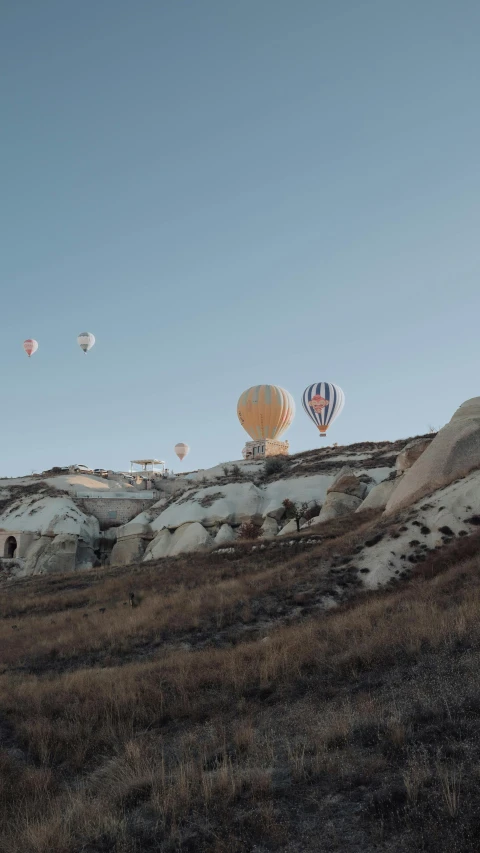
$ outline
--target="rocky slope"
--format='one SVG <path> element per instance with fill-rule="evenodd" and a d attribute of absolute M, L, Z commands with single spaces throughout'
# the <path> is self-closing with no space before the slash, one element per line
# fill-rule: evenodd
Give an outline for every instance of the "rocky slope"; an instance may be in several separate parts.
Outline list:
<path fill-rule="evenodd" d="M 0 522 L 0 534 L 5 542 L 9 532 L 24 534 L 14 561 L 3 568 L 15 576 L 97 564 L 103 550 L 103 561 L 118 566 L 140 561 L 150 561 L 208 549 L 235 549 L 246 536 L 260 540 L 262 548 L 273 548 L 299 534 L 304 548 L 316 543 L 315 529 L 336 519 L 369 510 L 385 513 L 371 542 L 360 545 L 351 557 L 367 586 L 375 587 L 403 574 L 431 550 L 442 547 L 453 535 L 464 536 L 475 525 L 480 506 L 477 498 L 480 462 L 480 397 L 463 404 L 437 436 L 432 434 L 398 442 L 368 443 L 308 451 L 286 459 L 230 463 L 156 482 L 158 500 L 130 521 L 108 531 L 101 531 L 97 520 L 84 512 L 75 495 L 79 485 L 70 478 L 49 478 L 47 483 L 30 479 L 14 483 L 0 481 L 4 497 Z M 105 480 L 82 475 L 82 487 L 99 490 L 113 488 Z M 71 493 L 58 495 L 59 485 Z M 116 481 L 115 488 L 132 488 Z"/>
<path fill-rule="evenodd" d="M 149 560 L 232 543 L 237 539 L 242 525 L 249 524 L 257 527 L 260 537 L 270 539 L 278 535 L 284 536 L 297 531 L 296 521 L 289 520 L 283 502 L 287 499 L 299 505 L 306 504 L 310 514 L 319 515 L 320 522 L 357 509 L 375 486 L 394 474 L 397 455 L 409 443 L 405 441 L 350 445 L 343 448 L 328 448 L 308 451 L 279 462 L 277 472 L 273 462 L 245 462 L 229 463 L 179 477 L 149 513 L 145 513 L 117 530 L 117 541 L 112 552 L 111 563 L 121 565 L 141 558 Z"/>
<path fill-rule="evenodd" d="M 320 527 L 326 534 L 326 523 L 336 518 L 368 510 L 384 511 L 376 529 L 365 542 L 357 544 L 354 553 L 345 557 L 345 564 L 362 574 L 364 585 L 373 588 L 408 574 L 414 564 L 424 561 L 429 552 L 440 549 L 454 538 L 466 536 L 480 524 L 480 398 L 474 398 L 461 405 L 441 432 L 393 444 L 361 445 L 307 452 L 289 460 L 281 474 L 269 480 L 260 464 L 248 473 L 255 476 L 255 482 L 228 482 L 228 470 L 222 477 L 217 470 L 202 473 L 203 489 L 185 489 L 181 495 L 153 506 L 151 517 L 143 516 L 141 531 L 134 521 L 118 531 L 111 562 L 128 562 L 134 540 L 136 559 L 150 560 L 215 546 L 235 550 L 239 529 L 246 523 L 257 527 L 262 548 L 276 548 L 274 538 L 295 536 L 288 543 L 306 546 L 317 544 L 316 532 Z M 286 498 L 296 503 L 319 508 L 312 519 L 299 519 L 303 537 L 296 537 L 297 522 L 288 519 L 283 503 Z M 204 485 L 213 477 L 220 485 Z"/>
<path fill-rule="evenodd" d="M 136 488 L 120 475 L 109 472 L 108 479 L 93 475 L 69 473 L 56 474 L 53 470 L 44 474 L 18 478 L 0 479 L 0 572 L 9 576 L 24 576 L 54 571 L 69 571 L 100 565 L 101 551 L 112 547 L 114 539 L 107 531 L 102 531 L 98 519 L 86 510 L 81 496 L 86 493 L 99 499 L 109 499 L 112 495 L 128 497 L 136 492 Z M 8 540 L 15 539 L 14 559 L 8 559 Z"/>
<path fill-rule="evenodd" d="M 134 520 L 123 526 L 102 530 L 97 519 L 88 513 L 78 496 L 85 492 L 108 499 L 110 495 L 135 493 L 135 487 L 110 471 L 108 479 L 84 474 L 55 474 L 54 469 L 40 476 L 0 480 L 0 564 L 2 573 L 12 577 L 61 570 L 74 570 L 107 561 L 113 564 L 127 564 L 137 559 L 179 554 L 232 541 L 243 521 L 257 523 L 266 537 L 279 533 L 284 512 L 282 502 L 285 498 L 314 505 L 322 502 L 329 486 L 346 463 L 368 479 L 363 487 L 366 491 L 392 471 L 396 455 L 405 442 L 388 443 L 356 445 L 339 450 L 334 448 L 310 451 L 288 459 L 282 471 L 265 478 L 265 464 L 240 461 L 157 482 L 159 500 L 148 512 L 142 511 Z M 6 559 L 6 541 L 13 535 L 17 544 L 14 559 Z M 283 521 L 283 533 L 290 532 Z"/>

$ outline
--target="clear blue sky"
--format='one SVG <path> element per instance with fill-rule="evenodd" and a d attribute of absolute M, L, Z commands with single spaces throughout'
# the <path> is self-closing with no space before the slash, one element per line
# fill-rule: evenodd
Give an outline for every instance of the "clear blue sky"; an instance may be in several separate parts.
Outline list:
<path fill-rule="evenodd" d="M 480 140 L 480 2 L 474 0 L 84 0 L 3 0 L 0 7 L 0 202 L 1 360 L 0 475 L 15 475 L 71 462 L 125 469 L 131 457 L 157 454 L 179 470 L 172 448 L 177 440 L 192 444 L 187 469 L 239 458 L 246 436 L 236 418 L 236 398 L 248 386 L 269 381 L 286 387 L 297 399 L 297 416 L 287 436 L 293 452 L 320 445 L 318 434 L 300 406 L 301 392 L 312 381 L 330 380 L 344 387 L 347 405 L 329 435 L 339 443 L 407 437 L 444 424 L 463 400 L 480 394 L 479 352 Z M 96 334 L 97 344 L 87 357 L 77 348 L 76 335 L 85 329 Z M 29 361 L 21 350 L 25 337 L 37 337 L 40 351 Z"/>

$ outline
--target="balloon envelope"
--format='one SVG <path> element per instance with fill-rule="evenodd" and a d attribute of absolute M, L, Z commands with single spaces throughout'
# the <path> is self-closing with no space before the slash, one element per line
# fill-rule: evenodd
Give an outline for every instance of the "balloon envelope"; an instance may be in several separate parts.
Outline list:
<path fill-rule="evenodd" d="M 91 349 L 95 343 L 95 337 L 92 333 L 84 332 L 78 335 L 77 340 L 80 347 L 83 351 L 85 353 Z"/>
<path fill-rule="evenodd" d="M 310 418 L 315 424 L 319 430 L 321 435 L 325 436 L 327 429 L 341 412 L 344 406 L 345 400 L 345 396 L 343 390 L 338 386 L 332 383 L 324 382 L 319 382 L 308 386 L 303 393 L 302 404 L 305 411 Z"/>
<path fill-rule="evenodd" d="M 190 448 L 187 444 L 183 443 L 177 443 L 175 446 L 175 452 L 178 457 L 181 461 L 187 456 L 190 450 Z"/>
<path fill-rule="evenodd" d="M 295 404 L 293 398 L 288 391 L 278 386 L 272 385 L 257 385 L 248 389 L 240 396 L 237 406 L 237 414 L 240 422 L 252 439 L 278 439 L 288 428 L 292 423 L 295 413 Z"/>
<path fill-rule="evenodd" d="M 38 342 L 33 339 L 26 339 L 23 344 L 24 350 L 29 357 L 33 354 L 38 350 Z"/>

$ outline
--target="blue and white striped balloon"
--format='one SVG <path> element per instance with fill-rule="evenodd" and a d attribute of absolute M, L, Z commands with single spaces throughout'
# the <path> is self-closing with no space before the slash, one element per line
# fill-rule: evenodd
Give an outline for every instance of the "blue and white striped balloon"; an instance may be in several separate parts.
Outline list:
<path fill-rule="evenodd" d="M 319 382 L 308 386 L 303 393 L 302 402 L 304 410 L 320 431 L 320 436 L 325 437 L 327 429 L 341 412 L 344 406 L 345 400 L 345 396 L 343 390 L 338 386 L 332 383 L 324 382 Z"/>

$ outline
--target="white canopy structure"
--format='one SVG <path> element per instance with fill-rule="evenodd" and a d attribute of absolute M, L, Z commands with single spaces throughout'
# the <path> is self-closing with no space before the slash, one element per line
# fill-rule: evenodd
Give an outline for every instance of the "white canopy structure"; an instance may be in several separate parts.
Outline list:
<path fill-rule="evenodd" d="M 130 465 L 130 473 L 148 477 L 157 474 L 163 475 L 165 468 L 165 462 L 154 458 L 149 459 L 131 460 Z M 140 470 L 134 468 L 133 466 L 140 466 Z"/>

